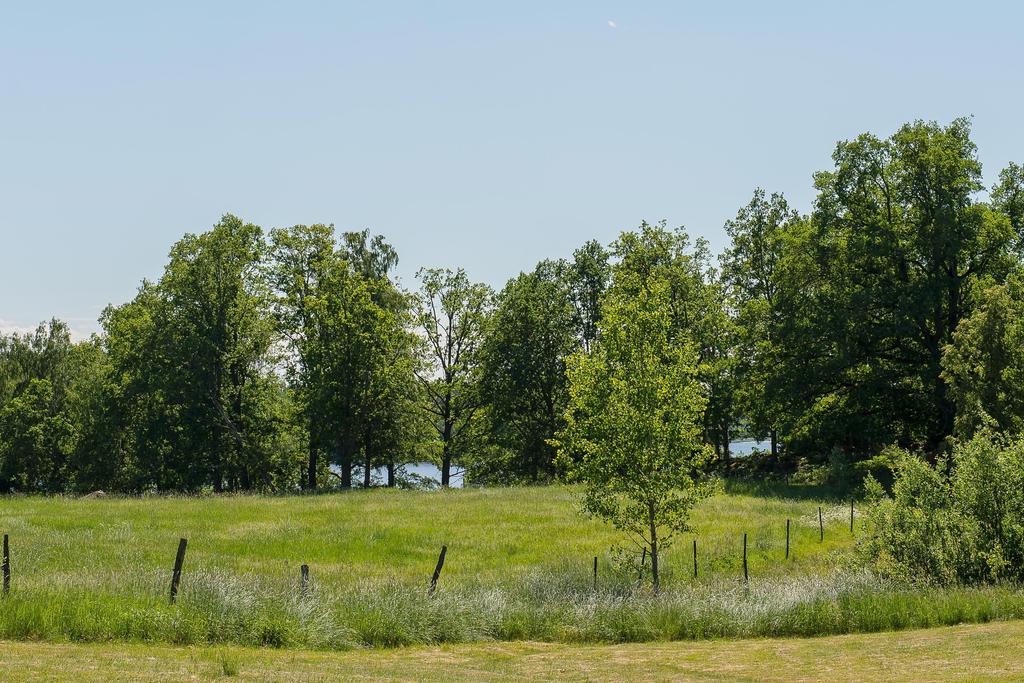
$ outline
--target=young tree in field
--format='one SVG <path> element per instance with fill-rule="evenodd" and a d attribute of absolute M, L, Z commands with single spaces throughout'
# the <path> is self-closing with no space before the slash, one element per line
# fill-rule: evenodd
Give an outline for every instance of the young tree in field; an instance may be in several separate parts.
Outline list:
<path fill-rule="evenodd" d="M 624 272 L 610 291 L 602 308 L 602 329 L 590 353 L 580 352 L 570 357 L 568 365 L 569 395 L 565 426 L 554 441 L 571 480 L 583 484 L 582 504 L 587 513 L 610 522 L 651 555 L 653 592 L 660 591 L 659 558 L 677 533 L 687 530 L 689 511 L 708 489 L 699 482 L 700 469 L 712 458 L 711 449 L 702 442 L 702 418 L 707 402 L 697 377 L 698 359 L 692 342 L 673 333 L 668 282 L 652 277 L 642 283 L 637 275 Z"/>
<path fill-rule="evenodd" d="M 418 272 L 421 283 L 417 328 L 424 338 L 423 351 L 426 362 L 419 376 L 425 395 L 424 407 L 437 433 L 441 452 L 441 486 L 449 486 L 452 464 L 460 461 L 465 453 L 474 449 L 473 439 L 480 431 L 474 428 L 482 408 L 479 390 L 479 353 L 493 294 L 488 285 L 471 282 L 463 270 L 423 269 Z"/>
<path fill-rule="evenodd" d="M 711 264 L 710 250 L 703 239 L 691 245 L 687 232 L 681 229 L 670 230 L 663 221 L 657 224 L 642 223 L 637 230 L 623 232 L 611 247 L 617 261 L 614 272 L 617 288 L 641 290 L 651 280 L 661 280 L 667 288 L 667 308 L 672 338 L 685 338 L 693 342 L 698 359 L 698 378 L 706 388 L 708 407 L 704 414 L 704 438 L 727 458 L 731 429 L 735 421 L 735 374 L 734 326 L 725 309 L 722 288 L 717 274 Z"/>

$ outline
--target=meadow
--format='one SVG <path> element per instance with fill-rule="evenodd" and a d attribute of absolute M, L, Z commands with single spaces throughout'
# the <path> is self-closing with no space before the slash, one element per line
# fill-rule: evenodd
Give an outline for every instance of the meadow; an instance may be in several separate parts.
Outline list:
<path fill-rule="evenodd" d="M 515 640 L 596 643 L 738 637 L 836 634 L 1023 618 L 1024 598 L 1014 587 L 942 590 L 889 584 L 852 565 L 849 558 L 859 530 L 849 531 L 849 502 L 809 487 L 749 487 L 733 484 L 695 509 L 692 533 L 681 536 L 665 555 L 664 593 L 655 599 L 638 563 L 621 563 L 610 550 L 623 540 L 609 527 L 578 514 L 572 489 L 564 487 L 407 491 L 379 489 L 328 495 L 110 498 L 10 497 L 0 499 L 0 532 L 11 535 L 11 594 L 0 602 L 0 639 L 91 642 L 119 641 L 211 645 L 223 644 L 338 649 Z M 177 604 L 168 604 L 172 563 L 179 536 L 189 541 Z M 449 549 L 436 594 L 426 592 L 441 544 Z M 312 582 L 304 594 L 300 587 L 300 564 L 309 564 Z M 743 581 L 742 534 L 747 533 L 749 582 Z M 791 523 L 791 557 L 785 559 L 786 519 Z M 692 539 L 698 542 L 698 578 L 693 577 Z M 818 507 L 822 507 L 824 540 L 819 537 Z M 595 555 L 599 564 L 596 590 L 592 574 Z"/>

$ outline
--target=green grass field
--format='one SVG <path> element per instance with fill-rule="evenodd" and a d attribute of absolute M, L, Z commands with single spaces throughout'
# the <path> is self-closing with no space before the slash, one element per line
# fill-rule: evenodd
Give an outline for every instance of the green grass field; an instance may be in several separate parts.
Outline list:
<path fill-rule="evenodd" d="M 450 547 L 443 577 L 448 585 L 497 581 L 540 569 L 577 564 L 582 574 L 590 572 L 594 555 L 607 566 L 609 547 L 623 540 L 604 524 L 584 518 L 574 508 L 572 490 L 561 487 L 420 492 L 380 489 L 336 495 L 281 497 L 238 496 L 194 498 L 181 497 L 100 499 L 22 497 L 0 499 L 0 529 L 12 536 L 15 571 L 22 589 L 93 580 L 99 572 L 139 577 L 170 570 L 179 536 L 189 539 L 188 571 L 224 571 L 280 580 L 297 579 L 299 565 L 307 563 L 324 586 L 341 587 L 363 579 L 391 579 L 426 585 L 442 543 Z M 831 565 L 835 554 L 852 543 L 846 505 L 824 504 L 826 539 L 820 544 L 816 501 L 745 495 L 719 495 L 700 505 L 693 518 L 694 534 L 682 537 L 663 559 L 667 572 L 692 577 L 691 538 L 697 537 L 701 575 L 738 577 L 742 575 L 742 534 L 749 533 L 749 570 L 756 576 L 819 572 Z M 784 562 L 786 518 L 792 519 L 791 561 Z"/>
<path fill-rule="evenodd" d="M 614 563 L 609 549 L 622 540 L 610 528 L 579 516 L 570 489 L 559 487 L 416 492 L 377 490 L 303 497 L 111 498 L 90 500 L 30 497 L 0 498 L 0 531 L 11 535 L 13 581 L 10 596 L 0 602 L 0 638 L 14 640 L 260 645 L 329 649 L 506 640 L 617 642 L 788 635 L 818 635 L 1024 618 L 1024 598 L 1012 588 L 945 590 L 891 586 L 846 565 L 855 537 L 849 530 L 849 502 L 819 499 L 815 490 L 799 488 L 734 488 L 702 503 L 693 516 L 693 534 L 683 535 L 665 557 L 664 594 L 655 600 L 637 570 Z M 190 539 L 178 605 L 167 604 L 171 568 L 179 536 Z M 437 594 L 429 598 L 425 591 L 442 543 L 450 547 Z M 304 562 L 312 568 L 311 592 L 299 593 L 299 567 Z M 750 583 L 742 582 L 742 534 L 748 533 Z M 692 538 L 698 541 L 700 578 L 692 578 Z M 791 559 L 785 560 L 786 519 L 792 523 Z M 599 556 L 599 586 L 592 588 L 592 557 Z M 819 542 L 818 505 L 825 516 L 825 542 Z"/>
<path fill-rule="evenodd" d="M 213 680 L 266 681 L 495 681 L 518 680 L 547 681 L 655 681 L 659 680 L 740 682 L 811 681 L 857 682 L 875 680 L 909 683 L 936 681 L 1020 681 L 1024 649 L 1024 621 L 889 633 L 801 639 L 718 640 L 701 642 L 585 646 L 524 642 L 405 648 L 392 650 L 357 650 L 340 653 L 224 647 L 178 647 L 118 644 L 78 645 L 2 642 L 4 680 L 11 683 L 47 680 L 73 680 L 79 683 L 141 682 Z"/>

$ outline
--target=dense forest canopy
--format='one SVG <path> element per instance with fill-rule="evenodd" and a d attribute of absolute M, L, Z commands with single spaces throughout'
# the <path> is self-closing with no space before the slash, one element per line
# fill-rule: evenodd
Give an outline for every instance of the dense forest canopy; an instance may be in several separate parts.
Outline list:
<path fill-rule="evenodd" d="M 104 310 L 101 334 L 73 343 L 66 324 L 54 319 L 30 333 L 0 336 L 0 491 L 273 491 L 401 484 L 404 464 L 431 460 L 439 463 L 446 486 L 454 468 L 476 483 L 550 480 L 564 473 L 568 427 L 582 424 L 580 393 L 571 391 L 568 369 L 590 368 L 588 396 L 602 396 L 596 381 L 629 382 L 610 362 L 603 311 L 626 317 L 637 302 L 658 302 L 642 311 L 659 325 L 658 343 L 685 350 L 694 381 L 685 385 L 699 411 L 697 437 L 719 456 L 703 467 L 729 467 L 729 443 L 740 433 L 771 439 L 770 467 L 783 471 L 837 457 L 856 464 L 896 445 L 933 460 L 984 427 L 1019 433 L 1024 425 L 1024 267 L 1024 169 L 1011 163 L 986 192 L 968 119 L 947 125 L 917 120 L 884 139 L 868 133 L 836 145 L 832 168 L 813 175 L 817 199 L 803 214 L 782 196 L 759 189 L 725 226 L 730 243 L 718 258 L 682 230 L 645 222 L 608 245 L 589 240 L 568 259 L 544 260 L 494 292 L 457 268 L 420 270 L 418 290 L 404 291 L 391 275 L 399 256 L 383 237 L 317 224 L 265 230 L 229 214 L 202 235 L 187 234 L 173 247 L 161 278 L 142 283 L 134 300 Z M 653 299 L 643 283 L 658 282 Z"/>

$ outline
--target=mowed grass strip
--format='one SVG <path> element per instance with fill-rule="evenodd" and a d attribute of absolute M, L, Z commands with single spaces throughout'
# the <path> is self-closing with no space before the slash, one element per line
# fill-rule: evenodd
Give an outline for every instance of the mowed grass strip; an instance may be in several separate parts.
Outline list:
<path fill-rule="evenodd" d="M 598 646 L 579 646 L 526 642 L 408 648 L 393 650 L 359 650 L 340 653 L 259 649 L 125 645 L 60 645 L 36 643 L 0 642 L 4 681 L 127 681 L 230 680 L 255 681 L 355 681 L 388 680 L 502 681 L 509 680 L 558 681 L 610 680 L 621 681 L 894 681 L 898 682 L 1019 680 L 1024 673 L 1024 623 L 1019 621 L 902 632 L 803 639 L 765 639 Z"/>

